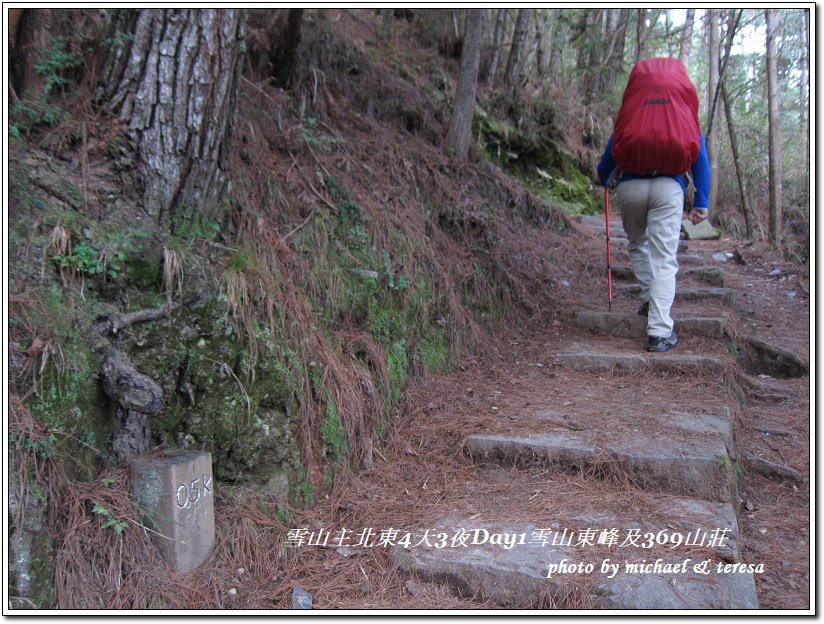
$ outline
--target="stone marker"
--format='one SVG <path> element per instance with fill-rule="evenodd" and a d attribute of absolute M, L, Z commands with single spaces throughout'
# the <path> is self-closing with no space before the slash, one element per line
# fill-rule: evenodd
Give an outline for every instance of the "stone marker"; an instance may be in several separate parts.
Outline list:
<path fill-rule="evenodd" d="M 144 514 L 144 521 L 150 529 L 160 534 L 151 533 L 156 546 L 167 563 L 179 574 L 184 574 L 195 569 L 208 559 L 215 545 L 215 528 L 211 454 L 207 452 L 173 450 L 150 456 L 137 458 L 131 462 L 132 490 Z"/>
<path fill-rule="evenodd" d="M 682 229 L 685 235 L 688 240 L 705 240 L 716 239 L 720 237 L 719 232 L 713 227 L 708 218 L 694 225 L 689 219 L 682 219 Z"/>

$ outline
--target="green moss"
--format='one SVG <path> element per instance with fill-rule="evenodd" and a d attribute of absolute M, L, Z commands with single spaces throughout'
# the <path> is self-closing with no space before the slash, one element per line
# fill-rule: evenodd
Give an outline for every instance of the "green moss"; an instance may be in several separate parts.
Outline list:
<path fill-rule="evenodd" d="M 161 267 L 157 264 L 141 258 L 132 261 L 128 263 L 128 274 L 131 281 L 139 288 L 150 288 L 160 286 Z"/>
<path fill-rule="evenodd" d="M 434 330 L 433 334 L 422 337 L 418 346 L 418 355 L 421 361 L 430 372 L 441 372 L 447 369 L 448 355 L 448 350 L 443 332 Z"/>
<path fill-rule="evenodd" d="M 32 589 L 31 601 L 42 609 L 53 608 L 56 599 L 54 581 L 54 549 L 50 535 L 36 534 L 32 536 L 30 569 Z"/>
<path fill-rule="evenodd" d="M 384 299 L 383 301 L 375 300 L 371 302 L 369 318 L 369 329 L 370 333 L 375 340 L 381 344 L 386 345 L 390 344 L 402 338 L 406 332 L 406 327 L 402 313 L 389 306 L 389 302 Z"/>
<path fill-rule="evenodd" d="M 402 339 L 393 343 L 387 350 L 387 366 L 389 386 L 389 395 L 387 399 L 387 415 L 391 417 L 391 411 L 393 406 L 398 404 L 401 398 L 407 379 L 407 373 L 408 361 L 406 349 L 406 341 Z"/>
<path fill-rule="evenodd" d="M 315 489 L 308 479 L 308 472 L 303 468 L 299 468 L 295 482 L 289 493 L 290 500 L 290 504 L 295 507 L 303 506 L 307 508 L 312 508 L 315 504 Z"/>
<path fill-rule="evenodd" d="M 320 432 L 325 446 L 325 456 L 335 466 L 339 466 L 344 463 L 348 452 L 348 446 L 346 440 L 346 433 L 339 416 L 335 402 L 331 395 L 327 390 L 326 395 L 326 413 L 325 418 L 320 428 Z"/>
<path fill-rule="evenodd" d="M 743 405 L 746 401 L 746 395 L 742 387 L 735 381 L 730 381 L 730 388 L 733 393 L 738 401 Z"/>

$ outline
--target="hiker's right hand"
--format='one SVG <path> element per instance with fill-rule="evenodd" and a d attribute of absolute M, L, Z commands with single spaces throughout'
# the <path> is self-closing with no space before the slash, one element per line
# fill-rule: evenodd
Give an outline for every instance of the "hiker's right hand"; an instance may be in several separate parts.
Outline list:
<path fill-rule="evenodd" d="M 708 210 L 704 209 L 696 209 L 692 208 L 688 215 L 691 222 L 695 225 L 708 218 Z"/>

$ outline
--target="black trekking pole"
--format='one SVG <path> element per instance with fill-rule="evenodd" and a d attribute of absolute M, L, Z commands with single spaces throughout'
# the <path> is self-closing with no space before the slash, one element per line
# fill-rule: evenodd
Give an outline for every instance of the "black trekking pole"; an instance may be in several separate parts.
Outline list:
<path fill-rule="evenodd" d="M 609 216 L 609 187 L 608 184 L 605 188 L 605 225 L 606 239 L 607 261 L 608 300 L 608 306 L 609 312 L 611 312 L 612 300 L 612 286 L 611 263 L 610 229 Z"/>

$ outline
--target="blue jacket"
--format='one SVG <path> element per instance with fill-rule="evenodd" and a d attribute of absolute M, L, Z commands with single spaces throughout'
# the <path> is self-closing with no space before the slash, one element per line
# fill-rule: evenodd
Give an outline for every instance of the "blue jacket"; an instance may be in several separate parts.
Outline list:
<path fill-rule="evenodd" d="M 705 141 L 703 134 L 700 134 L 700 149 L 697 159 L 693 164 L 691 170 L 695 190 L 694 209 L 708 210 L 708 198 L 710 183 L 710 170 Z M 613 139 L 611 134 L 603 155 L 597 167 L 597 171 L 602 184 L 606 185 L 610 176 L 617 166 L 611 155 L 613 143 Z M 622 172 L 621 176 L 618 180 L 619 185 L 623 181 L 645 177 Z M 670 176 L 677 181 L 686 192 L 686 183 L 681 175 Z"/>

